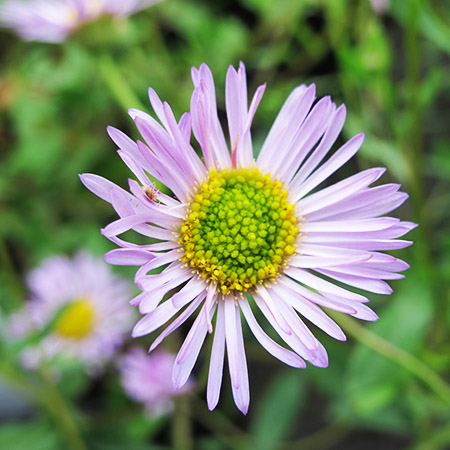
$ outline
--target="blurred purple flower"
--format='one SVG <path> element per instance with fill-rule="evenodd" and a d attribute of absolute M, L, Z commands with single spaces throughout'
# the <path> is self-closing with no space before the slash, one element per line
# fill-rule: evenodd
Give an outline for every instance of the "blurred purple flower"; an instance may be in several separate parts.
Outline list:
<path fill-rule="evenodd" d="M 31 298 L 27 305 L 13 316 L 11 326 L 12 338 L 21 339 L 43 331 L 50 323 L 50 328 L 43 338 L 33 345 L 27 346 L 23 351 L 23 362 L 26 367 L 36 367 L 42 362 L 57 357 L 66 357 L 78 359 L 90 369 L 94 370 L 98 369 L 115 354 L 116 349 L 123 343 L 125 337 L 130 331 L 135 316 L 127 304 L 132 291 L 128 283 L 112 273 L 111 269 L 101 260 L 86 252 L 80 252 L 72 259 L 62 256 L 54 256 L 46 260 L 37 268 L 29 273 L 28 284 L 31 294 Z"/>
<path fill-rule="evenodd" d="M 118 367 L 121 374 L 121 381 L 122 385 L 129 397 L 143 404 L 148 413 L 159 415 L 170 411 L 173 406 L 173 398 L 188 392 L 193 388 L 193 384 L 190 380 L 180 389 L 176 390 L 173 385 L 171 374 L 175 360 L 175 356 L 163 350 L 158 350 L 149 355 L 141 348 L 135 347 L 130 350 L 128 354 L 124 355 L 119 361 Z"/>
<path fill-rule="evenodd" d="M 27 1 L 17 0 L 6 0 L 0 7 L 0 22 L 2 26 L 13 30 L 25 40 L 48 42 L 62 42 L 79 27 L 88 22 L 94 21 L 104 15 L 120 17 L 126 17 L 134 13 L 158 2 L 160 0 L 31 0 Z"/>
<path fill-rule="evenodd" d="M 379 14 L 382 14 L 388 11 L 389 7 L 389 0 L 370 0 L 370 2 L 374 11 Z"/>
<path fill-rule="evenodd" d="M 135 279 L 143 292 L 131 301 L 144 316 L 133 329 L 133 337 L 150 334 L 165 324 L 170 323 L 152 345 L 151 350 L 192 315 L 197 317 L 177 356 L 173 371 L 174 386 L 179 389 L 188 379 L 207 334 L 213 332 L 213 318 L 216 314 L 207 392 L 208 407 L 213 410 L 219 399 L 226 346 L 234 400 L 240 410 L 246 414 L 249 404 L 249 387 L 241 319 L 241 313 L 257 340 L 275 357 L 294 367 L 306 367 L 305 360 L 319 367 L 328 366 L 327 352 L 305 324 L 299 314 L 336 339 L 345 340 L 344 332 L 319 307 L 326 307 L 365 320 L 376 320 L 378 316 L 365 305 L 367 297 L 337 285 L 342 283 L 374 293 L 389 294 L 393 291 L 385 281 L 404 277 L 397 273 L 409 268 L 407 263 L 379 251 L 404 248 L 412 242 L 396 239 L 414 228 L 415 224 L 383 216 L 403 203 L 407 197 L 396 183 L 370 187 L 386 170 L 382 168 L 369 169 L 320 190 L 315 189 L 355 155 L 363 141 L 363 133 L 353 137 L 325 161 L 344 124 L 346 113 L 344 105 L 337 107 L 328 96 L 316 102 L 314 85 L 297 87 L 286 100 L 255 160 L 249 128 L 266 86 L 259 86 L 248 107 L 245 67 L 242 63 L 236 72 L 232 66 L 227 72 L 225 96 L 231 147 L 230 153 L 218 116 L 213 78 L 210 69 L 204 64 L 198 69 L 192 68 L 194 90 L 191 100 L 191 113 L 187 113 L 177 122 L 168 104 L 162 102 L 153 90 L 149 90 L 150 102 L 162 125 L 143 111 L 129 111 L 146 143 L 133 141 L 117 129 L 109 128 L 109 134 L 119 148 L 119 154 L 141 183 L 129 179 L 131 194 L 102 177 L 90 174 L 81 175 L 82 182 L 95 194 L 112 204 L 120 219 L 108 225 L 101 233 L 121 247 L 108 253 L 105 258 L 109 263 L 140 266 Z M 264 332 L 253 312 L 258 309 L 292 351 L 278 344 Z M 137 245 L 117 237 L 130 229 L 152 239 L 147 245 Z M 154 176 L 171 189 L 175 198 L 156 192 L 149 194 L 152 184 L 147 174 Z M 191 127 L 205 159 L 203 163 L 190 143 Z M 163 302 L 164 296 L 175 289 L 176 293 Z M 158 274 L 148 274 L 156 268 L 165 268 Z"/>

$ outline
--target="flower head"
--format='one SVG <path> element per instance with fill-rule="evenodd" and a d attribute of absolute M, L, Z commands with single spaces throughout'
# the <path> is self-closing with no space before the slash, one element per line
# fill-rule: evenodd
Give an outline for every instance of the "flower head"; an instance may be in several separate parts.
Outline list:
<path fill-rule="evenodd" d="M 81 252 L 72 259 L 62 256 L 54 256 L 46 260 L 29 274 L 28 283 L 31 294 L 31 299 L 24 309 L 15 314 L 12 323 L 12 333 L 16 339 L 44 332 L 44 337 L 36 344 L 25 348 L 23 355 L 24 364 L 30 367 L 36 366 L 42 361 L 47 361 L 57 357 L 68 357 L 78 359 L 91 369 L 99 368 L 114 355 L 115 351 L 131 328 L 133 321 L 133 314 L 127 304 L 131 291 L 129 284 L 113 274 L 107 265 L 86 252 Z"/>
<path fill-rule="evenodd" d="M 48 42 L 62 42 L 71 34 L 83 24 L 94 21 L 105 15 L 120 17 L 126 17 L 157 2 L 159 0 L 31 0 L 27 1 L 19 0 L 7 0 L 0 7 L 0 22 L 4 27 L 12 29 L 25 40 Z"/>
<path fill-rule="evenodd" d="M 145 315 L 134 328 L 133 336 L 143 336 L 169 323 L 152 345 L 151 350 L 192 315 L 196 318 L 176 358 L 172 378 L 177 389 L 188 380 L 207 334 L 214 332 L 207 392 L 208 407 L 212 410 L 218 402 L 226 347 L 233 394 L 237 407 L 246 414 L 249 403 L 249 387 L 241 319 L 241 312 L 256 338 L 267 351 L 285 363 L 295 367 L 306 367 L 305 360 L 319 367 L 328 366 L 327 352 L 303 322 L 304 317 L 336 339 L 346 339 L 339 326 L 323 312 L 322 307 L 346 313 L 363 320 L 376 320 L 377 316 L 364 304 L 369 299 L 352 291 L 351 287 L 388 295 L 392 290 L 385 281 L 404 277 L 399 272 L 409 268 L 406 263 L 381 251 L 406 247 L 410 242 L 397 239 L 413 228 L 414 224 L 383 216 L 400 205 L 407 197 L 396 183 L 370 187 L 385 172 L 383 168 L 369 169 L 320 190 L 315 189 L 358 152 L 364 135 L 357 135 L 326 159 L 343 126 L 346 113 L 345 106 L 336 107 L 329 97 L 316 101 L 315 86 L 298 86 L 288 97 L 255 160 L 250 132 L 251 123 L 265 88 L 260 85 L 248 107 L 245 69 L 242 63 L 237 70 L 230 66 L 226 79 L 226 102 L 230 150 L 218 119 L 213 76 L 204 63 L 199 69 L 192 68 L 194 87 L 190 111 L 177 122 L 168 104 L 162 103 L 154 91 L 149 89 L 150 102 L 161 123 L 141 111 L 131 109 L 130 113 L 145 142 L 134 142 L 117 129 L 109 128 L 109 134 L 119 148 L 119 154 L 139 181 L 129 180 L 131 194 L 97 175 L 81 175 L 83 183 L 98 196 L 111 203 L 120 217 L 101 232 L 121 247 L 108 253 L 105 258 L 109 263 L 138 265 L 136 282 L 144 291 L 131 301 Z M 148 173 L 172 189 L 174 197 L 160 193 L 152 200 L 144 192 L 150 182 Z M 120 235 L 130 229 L 149 238 L 148 244 L 139 245 L 123 240 Z M 270 323 L 286 346 L 282 346 L 267 335 L 259 323 L 260 316 Z M 191 129 L 203 153 L 203 161 L 190 145 Z"/>
<path fill-rule="evenodd" d="M 121 381 L 122 385 L 129 397 L 143 404 L 147 412 L 151 414 L 162 414 L 171 410 L 173 406 L 173 398 L 186 393 L 192 388 L 192 384 L 189 380 L 180 390 L 175 390 L 171 378 L 171 374 L 173 366 L 175 360 L 175 356 L 163 350 L 158 350 L 149 355 L 141 348 L 135 347 L 120 359 L 118 367 L 121 374 Z"/>

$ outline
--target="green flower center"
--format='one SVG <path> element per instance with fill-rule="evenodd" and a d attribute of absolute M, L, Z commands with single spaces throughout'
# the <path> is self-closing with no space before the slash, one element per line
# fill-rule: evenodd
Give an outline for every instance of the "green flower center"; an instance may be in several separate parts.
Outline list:
<path fill-rule="evenodd" d="M 94 327 L 95 312 L 91 301 L 87 299 L 79 299 L 74 301 L 66 308 L 64 310 L 54 325 L 54 331 L 62 337 L 75 340 L 80 340 L 90 334 Z"/>
<path fill-rule="evenodd" d="M 283 183 L 272 179 L 269 174 L 263 176 L 258 169 L 248 169 L 216 171 L 212 168 L 206 181 L 196 188 L 195 194 L 188 208 L 187 217 L 181 227 L 181 236 L 179 241 L 183 246 L 184 254 L 183 261 L 203 278 L 216 283 L 223 295 L 232 292 L 244 292 L 254 289 L 257 285 L 276 278 L 285 265 L 288 258 L 297 250 L 294 243 L 299 231 L 298 220 L 294 214 L 294 205 L 287 200 L 288 193 L 283 187 Z"/>

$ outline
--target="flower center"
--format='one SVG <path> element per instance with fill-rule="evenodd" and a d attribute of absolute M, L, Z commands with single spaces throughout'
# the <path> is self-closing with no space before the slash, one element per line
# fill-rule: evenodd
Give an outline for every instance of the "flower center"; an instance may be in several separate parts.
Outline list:
<path fill-rule="evenodd" d="M 198 272 L 201 277 L 217 284 L 224 295 L 231 291 L 244 292 L 254 289 L 256 285 L 261 284 L 278 276 L 287 259 L 296 249 L 294 242 L 299 230 L 297 226 L 298 220 L 294 214 L 294 205 L 287 200 L 288 193 L 283 187 L 283 183 L 272 179 L 269 174 L 263 176 L 257 167 L 251 170 L 245 168 L 237 170 L 210 171 L 208 179 L 196 188 L 194 197 L 188 208 L 187 217 L 181 227 L 181 236 L 179 240 L 184 249 L 183 262 Z"/>
<path fill-rule="evenodd" d="M 94 326 L 94 317 L 95 315 L 93 306 L 91 301 L 87 299 L 74 300 L 67 308 L 66 307 L 56 322 L 53 330 L 59 335 L 65 338 L 77 340 L 80 340 L 87 336 L 92 330 Z"/>

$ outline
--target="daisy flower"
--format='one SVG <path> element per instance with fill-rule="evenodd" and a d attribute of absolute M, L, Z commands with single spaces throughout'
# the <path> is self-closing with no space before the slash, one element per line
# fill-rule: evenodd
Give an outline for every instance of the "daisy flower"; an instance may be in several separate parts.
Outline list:
<path fill-rule="evenodd" d="M 43 338 L 36 344 L 25 348 L 22 357 L 25 366 L 32 368 L 45 361 L 49 361 L 56 357 L 67 357 L 77 359 L 90 369 L 98 369 L 115 354 L 116 349 L 120 346 L 131 329 L 134 316 L 128 305 L 131 292 L 130 285 L 124 280 L 113 274 L 103 260 L 94 257 L 86 252 L 80 252 L 72 259 L 62 256 L 54 256 L 46 260 L 37 268 L 30 272 L 27 280 L 31 295 L 30 300 L 24 309 L 15 314 L 12 321 L 12 334 L 15 339 L 36 335 L 43 331 L 50 325 L 50 330 L 45 332 Z"/>
<path fill-rule="evenodd" d="M 26 1 L 20 0 L 6 0 L 0 7 L 0 22 L 4 27 L 12 29 L 24 39 L 30 41 L 55 42 L 62 42 L 71 34 L 83 24 L 94 21 L 104 15 L 116 16 L 120 18 L 128 16 L 153 4 L 160 0 L 30 0 Z"/>
<path fill-rule="evenodd" d="M 146 411 L 150 414 L 160 415 L 171 411 L 173 407 L 173 398 L 177 396 L 182 395 L 190 391 L 194 385 L 189 381 L 180 389 L 176 390 L 173 385 L 171 378 L 171 374 L 173 366 L 176 357 L 164 350 L 158 350 L 149 355 L 141 348 L 135 347 L 120 359 L 118 366 L 121 376 L 121 382 L 124 389 L 129 397 L 143 404 Z"/>
<path fill-rule="evenodd" d="M 229 147 L 218 117 L 213 77 L 207 65 L 192 69 L 194 88 L 189 113 L 183 114 L 178 123 L 168 104 L 161 101 L 153 90 L 149 90 L 150 102 L 161 123 L 142 111 L 129 110 L 144 141 L 135 142 L 115 128 L 108 128 L 109 134 L 118 147 L 120 156 L 139 181 L 129 180 L 130 193 L 98 175 L 84 174 L 81 178 L 86 187 L 113 206 L 120 217 L 101 232 L 120 247 L 106 254 L 108 263 L 138 265 L 135 282 L 144 291 L 131 301 L 144 316 L 133 329 L 133 337 L 149 334 L 168 323 L 151 346 L 151 350 L 192 315 L 196 318 L 174 362 L 173 381 L 177 389 L 187 381 L 208 332 L 213 334 L 207 393 L 208 408 L 213 409 L 218 403 L 226 348 L 233 395 L 238 408 L 246 414 L 249 404 L 249 386 L 241 314 L 255 337 L 268 352 L 285 363 L 295 367 L 306 367 L 305 361 L 322 368 L 328 365 L 327 352 L 303 321 L 308 320 L 336 339 L 345 340 L 345 336 L 337 324 L 323 312 L 322 306 L 366 320 L 376 320 L 378 316 L 365 305 L 368 299 L 350 288 L 388 295 L 393 291 L 385 281 L 404 277 L 397 273 L 409 267 L 406 263 L 381 251 L 407 247 L 411 242 L 397 239 L 413 228 L 414 224 L 383 216 L 403 203 L 408 195 L 400 192 L 398 183 L 369 187 L 385 173 L 383 168 L 369 169 L 319 190 L 315 189 L 357 153 L 363 141 L 363 133 L 355 136 L 327 158 L 343 126 L 346 113 L 345 106 L 336 107 L 329 97 L 316 101 L 314 85 L 297 87 L 287 98 L 256 158 L 253 150 L 250 127 L 266 86 L 259 86 L 248 106 L 245 68 L 242 63 L 237 71 L 231 66 L 227 72 L 225 95 L 229 134 Z M 173 197 L 157 192 L 149 195 L 152 189 L 148 174 L 158 179 L 173 192 Z M 119 236 L 130 230 L 149 238 L 148 243 L 139 246 Z M 261 317 L 268 322 L 286 345 L 282 346 L 266 334 L 260 323 Z M 191 145 L 191 129 L 203 155 L 202 160 Z"/>

